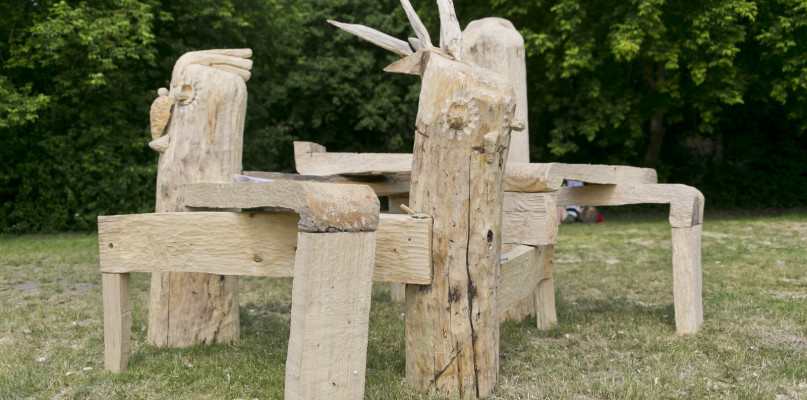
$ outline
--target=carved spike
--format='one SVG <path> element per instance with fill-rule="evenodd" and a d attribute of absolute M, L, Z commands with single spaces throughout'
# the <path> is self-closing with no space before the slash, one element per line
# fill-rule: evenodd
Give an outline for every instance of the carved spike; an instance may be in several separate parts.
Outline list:
<path fill-rule="evenodd" d="M 158 93 L 162 94 L 152 103 L 150 111 L 150 123 L 152 138 L 154 140 L 161 137 L 166 127 L 171 115 L 171 110 L 175 102 L 175 98 L 165 95 L 161 95 L 165 92 L 167 95 L 167 91 L 165 88 L 161 88 Z"/>
<path fill-rule="evenodd" d="M 362 25 L 342 23 L 337 21 L 329 20 L 327 22 L 337 27 L 376 45 L 399 55 L 406 57 L 413 53 L 407 42 L 396 38 L 371 28 Z"/>
<path fill-rule="evenodd" d="M 408 0 L 401 0 L 401 3 L 412 26 L 418 38 L 422 43 L 426 47 L 432 47 L 431 39 L 426 28 L 420 19 L 418 15 Z M 420 50 L 417 47 L 416 50 Z"/>
<path fill-rule="evenodd" d="M 418 51 L 425 49 L 426 47 L 420 39 L 411 37 L 408 40 L 413 49 L 417 52 Z"/>
<path fill-rule="evenodd" d="M 400 73 L 414 75 L 420 75 L 422 59 L 424 50 L 420 50 L 413 54 L 396 61 L 384 68 L 384 72 Z"/>
<path fill-rule="evenodd" d="M 156 151 L 160 153 L 164 153 L 168 149 L 170 142 L 170 135 L 164 135 L 154 140 L 149 143 L 149 147 Z"/>
<path fill-rule="evenodd" d="M 455 59 L 460 60 L 462 44 L 462 31 L 456 15 L 452 0 L 437 0 L 440 18 L 440 47 L 452 55 Z"/>

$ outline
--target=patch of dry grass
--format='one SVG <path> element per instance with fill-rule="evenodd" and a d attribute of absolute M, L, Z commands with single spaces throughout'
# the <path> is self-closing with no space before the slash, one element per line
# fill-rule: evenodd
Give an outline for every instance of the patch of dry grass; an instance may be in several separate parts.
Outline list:
<path fill-rule="evenodd" d="M 759 398 L 798 399 L 807 397 L 807 213 L 797 212 L 775 217 L 716 218 L 707 214 L 703 236 L 704 329 L 695 337 L 675 336 L 672 288 L 670 229 L 663 215 L 647 220 L 622 220 L 611 218 L 604 224 L 562 226 L 556 251 L 555 272 L 559 325 L 544 333 L 534 330 L 535 320 L 502 324 L 500 387 L 494 399 L 709 398 Z M 282 399 L 286 347 L 288 342 L 291 280 L 287 279 L 242 278 L 240 291 L 242 340 L 236 344 L 193 347 L 189 349 L 159 349 L 144 344 L 149 275 L 133 275 L 133 345 L 129 371 L 119 375 L 104 373 L 100 283 L 95 235 L 0 236 L 0 399 L 148 398 L 153 399 Z M 403 305 L 390 302 L 386 285 L 374 286 L 370 333 L 366 397 L 373 399 L 421 399 L 429 395 L 407 389 L 404 380 Z"/>

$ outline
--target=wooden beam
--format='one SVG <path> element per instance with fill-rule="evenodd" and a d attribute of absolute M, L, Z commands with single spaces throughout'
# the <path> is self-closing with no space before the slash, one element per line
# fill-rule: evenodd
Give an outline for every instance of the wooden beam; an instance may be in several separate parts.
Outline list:
<path fill-rule="evenodd" d="M 678 228 L 689 227 L 703 223 L 704 197 L 696 188 L 679 184 L 646 184 L 644 185 L 591 185 L 579 187 L 566 187 L 558 191 L 557 201 L 559 205 L 596 206 L 612 206 L 632 204 L 670 204 L 670 211 L 669 220 L 671 225 Z"/>
<path fill-rule="evenodd" d="M 503 220 L 502 239 L 504 243 L 524 244 L 534 246 L 555 244 L 557 240 L 557 233 L 558 229 L 555 193 L 531 193 L 505 192 L 503 204 Z"/>
<path fill-rule="evenodd" d="M 103 273 L 102 280 L 104 323 L 104 361 L 106 369 L 114 373 L 118 373 L 126 369 L 129 357 L 131 328 L 130 278 L 129 274 Z"/>
<path fill-rule="evenodd" d="M 282 181 L 298 181 L 321 182 L 352 184 L 363 184 L 371 187 L 379 197 L 386 196 L 409 196 L 410 178 L 409 174 L 389 175 L 329 175 L 325 176 L 309 175 L 289 174 L 273 172 L 251 171 L 245 171 L 241 173 L 247 176 L 264 179 Z"/>
<path fill-rule="evenodd" d="M 550 278 L 552 273 L 551 263 L 546 263 L 543 247 L 536 247 L 520 245 L 501 256 L 502 263 L 500 275 L 499 298 L 498 310 L 500 315 L 503 314 L 513 306 L 519 303 L 525 297 L 532 297 L 534 291 L 539 282 Z"/>
<path fill-rule="evenodd" d="M 676 330 L 678 335 L 696 334 L 703 322 L 702 290 L 701 251 L 701 235 L 702 225 L 696 225 L 691 227 L 672 228 L 674 304 L 675 308 Z"/>
<path fill-rule="evenodd" d="M 292 294 L 291 322 L 285 378 L 285 400 L 325 399 L 346 400 L 360 400 L 364 398 L 365 377 L 372 281 L 373 258 L 377 232 L 303 233 L 299 233 Z"/>
<path fill-rule="evenodd" d="M 294 142 L 296 170 L 301 174 L 310 175 L 333 175 L 356 174 L 360 175 L 371 174 L 410 174 L 412 165 L 412 154 L 408 153 L 397 154 L 393 153 L 327 153 L 324 146 L 309 142 Z"/>
<path fill-rule="evenodd" d="M 228 209 L 241 208 L 277 207 L 293 210 L 300 215 L 299 228 L 304 231 L 319 232 L 348 231 L 371 231 L 376 229 L 378 223 L 379 201 L 372 189 L 363 185 L 343 185 L 313 182 L 275 181 L 269 182 L 225 183 L 197 183 L 186 185 L 184 189 L 185 205 L 191 207 Z"/>
<path fill-rule="evenodd" d="M 101 272 L 109 273 L 181 271 L 214 273 L 224 275 L 244 275 L 278 277 L 289 277 L 293 275 L 294 258 L 298 229 L 297 224 L 299 217 L 292 213 L 279 213 L 195 212 L 106 216 L 98 217 Z M 381 281 L 424 284 L 431 283 L 430 247 L 431 237 L 431 219 L 414 219 L 405 215 L 384 215 L 378 228 L 379 242 L 376 247 L 374 279 Z"/>

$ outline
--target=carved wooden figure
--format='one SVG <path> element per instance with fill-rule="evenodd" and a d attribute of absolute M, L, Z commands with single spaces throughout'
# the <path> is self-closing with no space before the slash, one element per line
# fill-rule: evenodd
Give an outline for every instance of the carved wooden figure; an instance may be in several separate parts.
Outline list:
<path fill-rule="evenodd" d="M 252 61 L 248 59 L 252 53 L 250 49 L 230 49 L 190 52 L 180 57 L 173 70 L 170 89 L 160 89 L 151 110 L 152 148 L 161 153 L 158 167 L 156 212 L 179 212 L 188 211 L 183 198 L 182 185 L 192 182 L 231 182 L 234 174 L 241 172 L 242 139 L 247 100 L 246 82 L 249 78 Z M 148 340 L 157 345 L 184 347 L 200 342 L 207 343 L 237 340 L 239 336 L 237 277 L 196 273 L 170 272 L 153 274 L 150 294 Z"/>
<path fill-rule="evenodd" d="M 337 26 L 405 57 L 387 67 L 385 71 L 421 75 L 422 82 L 416 126 L 409 206 L 415 211 L 433 217 L 432 259 L 433 275 L 432 285 L 406 285 L 406 377 L 408 384 L 417 388 L 435 388 L 442 397 L 484 397 L 492 393 L 498 383 L 499 333 L 498 289 L 500 264 L 503 181 L 512 127 L 524 127 L 514 116 L 516 97 L 512 87 L 505 78 L 489 70 L 461 61 L 462 35 L 451 0 L 438 0 L 441 24 L 439 49 L 433 46 L 425 28 L 407 0 L 401 0 L 418 37 L 414 42 L 419 50 L 412 54 L 407 43 L 366 27 L 331 22 Z"/>

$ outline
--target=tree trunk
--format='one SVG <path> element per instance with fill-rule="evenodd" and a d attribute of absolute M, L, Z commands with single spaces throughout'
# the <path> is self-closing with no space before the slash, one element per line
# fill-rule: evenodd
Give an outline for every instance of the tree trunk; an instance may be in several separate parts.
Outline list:
<path fill-rule="evenodd" d="M 650 139 L 645 158 L 646 161 L 658 161 L 660 154 L 660 152 L 666 131 L 663 124 L 663 111 L 659 109 L 655 109 L 650 121 Z"/>
<path fill-rule="evenodd" d="M 415 212 L 424 212 L 434 218 L 432 248 L 433 278 L 431 286 L 406 285 L 406 378 L 409 385 L 422 389 L 434 386 L 442 397 L 488 396 L 496 387 L 499 363 L 499 322 L 497 293 L 500 258 L 503 182 L 510 138 L 510 119 L 514 115 L 515 97 L 512 87 L 501 77 L 487 70 L 427 53 L 420 97 L 413 161 L 410 206 Z"/>

